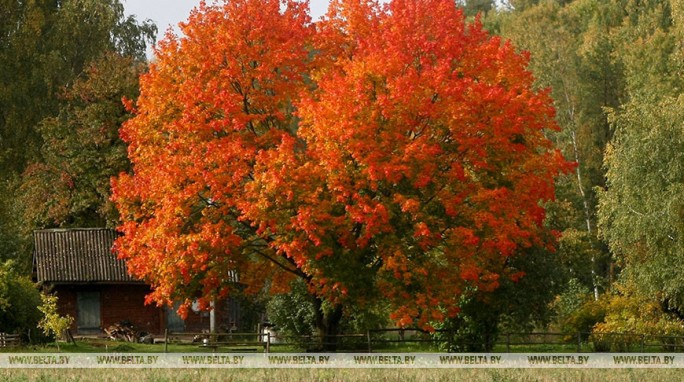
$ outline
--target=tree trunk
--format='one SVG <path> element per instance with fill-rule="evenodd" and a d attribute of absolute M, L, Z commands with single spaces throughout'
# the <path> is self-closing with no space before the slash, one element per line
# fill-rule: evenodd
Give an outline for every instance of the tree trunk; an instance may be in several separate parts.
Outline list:
<path fill-rule="evenodd" d="M 574 130 L 571 130 L 571 135 L 574 154 L 577 165 L 576 170 L 576 176 L 577 178 L 579 191 L 583 202 L 587 231 L 591 240 L 593 241 L 594 234 L 592 224 L 592 215 L 588 198 L 585 192 L 582 179 L 578 146 L 577 145 L 576 134 Z M 595 301 L 598 301 L 599 297 L 598 282 L 598 276 L 596 273 L 596 260 L 592 251 L 591 262 L 591 276 Z"/>
<path fill-rule="evenodd" d="M 343 310 L 342 305 L 335 305 L 332 309 L 323 311 L 323 302 L 319 297 L 314 297 L 314 306 L 315 316 L 314 316 L 316 328 L 318 336 L 318 350 L 326 352 L 333 352 L 337 351 L 338 343 L 338 336 L 340 333 L 340 326 Z"/>

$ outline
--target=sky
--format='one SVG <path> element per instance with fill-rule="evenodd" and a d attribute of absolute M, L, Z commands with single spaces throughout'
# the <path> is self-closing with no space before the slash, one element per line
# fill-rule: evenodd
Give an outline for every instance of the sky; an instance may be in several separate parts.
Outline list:
<path fill-rule="evenodd" d="M 127 15 L 135 15 L 139 21 L 150 19 L 157 25 L 158 31 L 157 42 L 161 39 L 168 28 L 173 26 L 178 33 L 176 26 L 179 22 L 187 20 L 191 10 L 199 4 L 200 0 L 121 0 Z M 330 0 L 309 0 L 311 12 L 312 20 L 317 21 L 326 11 Z M 208 4 L 212 4 L 214 0 L 206 0 Z M 381 2 L 386 2 L 389 0 L 381 0 Z M 148 56 L 152 56 L 149 50 Z"/>
<path fill-rule="evenodd" d="M 175 26 L 180 22 L 186 20 L 191 10 L 199 4 L 200 0 L 122 0 L 125 9 L 125 13 L 136 15 L 139 20 L 151 19 L 157 24 L 161 35 L 166 30 L 168 26 Z M 313 20 L 317 19 L 325 13 L 329 2 L 328 0 L 310 0 L 310 7 Z M 212 0 L 207 0 L 208 5 L 212 3 Z"/>
<path fill-rule="evenodd" d="M 158 32 L 157 41 L 161 39 L 166 31 L 170 26 L 175 28 L 179 22 L 186 21 L 191 10 L 199 4 L 200 0 L 122 0 L 126 15 L 135 15 L 139 21 L 150 19 L 157 25 L 159 33 Z M 312 20 L 316 20 L 326 12 L 329 0 L 309 0 L 310 5 Z M 212 4 L 212 0 L 207 0 L 207 4 Z M 148 53 L 148 56 L 152 54 Z"/>

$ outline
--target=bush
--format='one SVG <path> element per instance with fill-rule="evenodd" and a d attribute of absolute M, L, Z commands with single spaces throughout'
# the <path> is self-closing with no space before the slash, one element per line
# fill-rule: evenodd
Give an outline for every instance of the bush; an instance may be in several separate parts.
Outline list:
<path fill-rule="evenodd" d="M 266 309 L 269 322 L 274 325 L 275 329 L 279 335 L 292 337 L 286 338 L 286 342 L 294 342 L 304 346 L 311 345 L 311 340 L 308 336 L 318 335 L 315 320 L 315 306 L 303 280 L 295 279 L 288 294 L 272 296 L 266 305 Z M 359 306 L 349 302 L 343 308 L 342 317 L 339 328 L 339 334 L 346 333 L 364 333 L 368 330 L 385 328 L 388 324 L 389 308 L 381 303 L 371 307 Z M 354 348 L 359 345 L 355 339 L 340 339 L 342 346 Z M 363 346 L 368 346 L 364 339 Z"/>
<path fill-rule="evenodd" d="M 41 317 L 38 307 L 41 303 L 41 298 L 38 290 L 28 277 L 19 275 L 16 270 L 14 262 L 10 260 L 0 264 L 0 328 L 5 332 L 9 333 L 22 334 L 25 340 L 35 340 L 30 331 L 35 329 Z"/>
<path fill-rule="evenodd" d="M 435 324 L 436 332 L 432 335 L 434 340 L 438 342 L 440 350 L 451 352 L 484 352 L 491 351 L 499 334 L 499 325 L 501 314 L 496 308 L 474 297 L 462 299 L 460 314 L 454 318 L 450 318 Z"/>
<path fill-rule="evenodd" d="M 274 325 L 276 329 L 281 335 L 302 337 L 311 335 L 315 332 L 314 315 L 314 306 L 307 291 L 305 284 L 299 280 L 294 280 L 290 293 L 283 295 L 279 295 L 273 296 L 267 304 L 267 313 L 270 323 Z"/>
<path fill-rule="evenodd" d="M 669 313 L 664 309 L 663 304 L 656 299 L 633 291 L 625 286 L 618 286 L 618 290 L 606 299 L 606 312 L 605 321 L 596 324 L 593 329 L 593 337 L 600 340 L 602 348 L 612 351 L 626 351 L 632 349 L 640 349 L 644 336 L 651 337 L 660 337 L 660 342 L 664 350 L 674 350 L 673 337 L 684 336 L 684 323 L 674 315 Z"/>
<path fill-rule="evenodd" d="M 554 306 L 557 316 L 557 321 L 560 327 L 560 331 L 565 335 L 564 339 L 567 341 L 575 341 L 577 337 L 577 333 L 581 333 L 582 339 L 586 342 L 595 325 L 605 319 L 607 302 L 605 298 L 600 299 L 597 302 L 588 288 L 576 279 L 571 279 L 568 283 L 565 291 L 557 297 Z"/>

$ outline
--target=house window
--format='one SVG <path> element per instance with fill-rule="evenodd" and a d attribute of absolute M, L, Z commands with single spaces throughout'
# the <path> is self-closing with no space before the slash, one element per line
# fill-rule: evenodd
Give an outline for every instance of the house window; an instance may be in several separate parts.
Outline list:
<path fill-rule="evenodd" d="M 86 292 L 77 292 L 77 329 L 79 333 L 87 334 L 88 333 L 99 333 L 101 329 L 100 304 L 100 291 L 90 291 Z"/>

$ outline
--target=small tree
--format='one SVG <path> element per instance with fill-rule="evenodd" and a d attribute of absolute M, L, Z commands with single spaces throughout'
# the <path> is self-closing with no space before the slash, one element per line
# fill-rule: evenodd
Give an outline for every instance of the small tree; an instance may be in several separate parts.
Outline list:
<path fill-rule="evenodd" d="M 58 297 L 54 295 L 44 294 L 42 292 L 41 297 L 42 304 L 38 308 L 44 316 L 37 325 L 48 336 L 54 336 L 59 350 L 59 340 L 64 340 L 66 332 L 73 322 L 74 318 L 68 315 L 62 317 L 57 311 L 57 305 Z"/>

